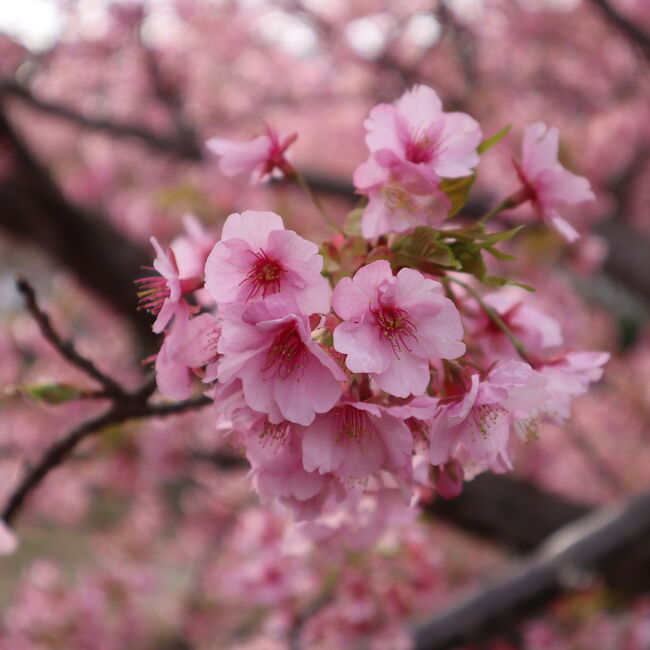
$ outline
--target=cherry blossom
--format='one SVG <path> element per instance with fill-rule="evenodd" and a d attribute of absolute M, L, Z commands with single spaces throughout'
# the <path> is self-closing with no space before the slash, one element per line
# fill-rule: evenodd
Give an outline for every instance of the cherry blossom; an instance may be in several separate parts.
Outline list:
<path fill-rule="evenodd" d="M 209 139 L 206 144 L 208 150 L 219 157 L 219 169 L 225 176 L 232 177 L 245 173 L 249 174 L 252 182 L 260 182 L 277 170 L 289 177 L 296 174 L 284 155 L 288 148 L 297 138 L 297 134 L 281 135 L 274 129 L 267 124 L 265 134 L 247 142 L 238 142 L 216 137 Z"/>
<path fill-rule="evenodd" d="M 281 217 L 272 212 L 245 211 L 241 214 L 235 213 L 230 215 L 224 225 L 221 240 L 216 243 L 206 262 L 206 289 L 218 304 L 257 301 L 274 294 L 291 295 L 295 300 L 301 313 L 327 313 L 330 308 L 331 290 L 325 278 L 321 276 L 323 261 L 316 245 L 300 237 L 293 231 L 285 230 Z"/>
<path fill-rule="evenodd" d="M 343 278 L 336 287 L 333 296 L 333 305 L 336 312 L 344 321 L 334 330 L 334 348 L 347 356 L 345 364 L 354 373 L 369 373 L 381 389 L 398 397 L 423 394 L 429 383 L 429 360 L 433 358 L 453 359 L 463 354 L 466 349 L 461 340 L 463 333 L 459 315 L 453 303 L 443 296 L 440 283 L 426 278 L 416 271 L 405 267 L 394 277 L 388 262 L 379 260 L 359 269 L 353 279 Z"/>
<path fill-rule="evenodd" d="M 563 204 L 576 204 L 596 198 L 587 179 L 576 175 L 565 169 L 558 160 L 559 142 L 559 132 L 557 128 L 547 126 L 541 122 L 536 122 L 527 128 L 523 141 L 521 163 L 514 161 L 515 168 L 520 179 L 524 186 L 525 197 L 532 202 L 540 217 L 568 241 L 573 242 L 579 238 L 579 234 L 572 225 L 561 216 L 556 208 Z"/>
<path fill-rule="evenodd" d="M 4 521 L 0 518 L 0 556 L 13 554 L 18 547 L 18 542 L 14 534 Z"/>
<path fill-rule="evenodd" d="M 217 350 L 222 355 L 218 367 L 219 382 L 228 382 L 236 378 L 241 379 L 246 400 L 250 407 L 257 411 L 268 414 L 271 421 L 277 423 L 286 420 L 305 425 L 312 423 L 316 413 L 328 412 L 342 394 L 341 381 L 345 379 L 345 375 L 328 352 L 312 339 L 309 319 L 301 314 L 293 297 L 285 294 L 272 294 L 264 300 L 246 306 L 236 305 L 222 309 L 223 324 Z"/>
<path fill-rule="evenodd" d="M 368 204 L 363 212 L 361 224 L 363 237 L 370 238 L 393 232 L 403 232 L 420 225 L 438 226 L 447 216 L 451 206 L 449 199 L 438 187 L 438 182 L 422 172 L 417 164 L 403 161 L 391 150 L 381 149 L 358 167 L 354 175 L 354 183 L 357 189 L 368 196 Z"/>
<path fill-rule="evenodd" d="M 366 143 L 371 153 L 386 149 L 391 150 L 402 160 L 415 164 L 434 182 L 441 178 L 454 178 L 468 176 L 480 160 L 476 149 L 481 140 L 482 134 L 479 124 L 467 114 L 459 112 L 443 113 L 441 100 L 432 88 L 422 85 L 415 85 L 393 104 L 380 104 L 374 107 L 365 123 L 367 131 Z"/>

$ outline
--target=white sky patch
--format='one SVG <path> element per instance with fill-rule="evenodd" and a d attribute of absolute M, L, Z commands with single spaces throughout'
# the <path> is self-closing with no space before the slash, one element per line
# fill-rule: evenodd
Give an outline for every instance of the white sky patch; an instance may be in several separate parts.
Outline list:
<path fill-rule="evenodd" d="M 352 21 L 345 27 L 345 36 L 346 40 L 352 49 L 356 51 L 359 55 L 367 59 L 374 59 L 381 55 L 387 44 L 390 32 L 394 27 L 394 20 L 390 15 L 382 13 L 364 17 Z"/>
<path fill-rule="evenodd" d="M 0 31 L 14 37 L 27 47 L 33 50 L 40 51 L 47 49 L 56 43 L 63 27 L 64 17 L 59 7 L 51 0 L 0 0 Z"/>
<path fill-rule="evenodd" d="M 307 57 L 315 54 L 318 48 L 318 38 L 310 25 L 299 17 L 278 9 L 273 9 L 260 15 L 255 24 L 254 30 L 257 36 L 268 44 L 280 47 L 290 54 L 298 58 Z"/>
<path fill-rule="evenodd" d="M 423 49 L 429 48 L 437 42 L 441 36 L 442 28 L 439 22 L 433 14 L 425 13 L 413 15 L 408 22 L 405 31 L 405 36 L 408 41 Z"/>

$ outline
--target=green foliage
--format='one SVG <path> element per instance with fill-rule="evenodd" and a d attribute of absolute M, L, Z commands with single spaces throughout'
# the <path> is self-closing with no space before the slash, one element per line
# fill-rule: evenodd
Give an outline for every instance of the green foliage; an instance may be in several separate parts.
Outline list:
<path fill-rule="evenodd" d="M 471 190 L 476 178 L 476 172 L 466 177 L 451 179 L 443 179 L 440 184 L 440 189 L 447 195 L 451 202 L 451 208 L 449 214 L 450 217 L 456 215 L 466 204 Z"/>
<path fill-rule="evenodd" d="M 80 397 L 84 394 L 83 390 L 77 387 L 71 385 L 51 383 L 52 384 L 46 384 L 31 386 L 25 386 L 21 389 L 24 394 L 31 398 L 48 404 L 55 405 L 65 403 L 76 399 Z"/>
<path fill-rule="evenodd" d="M 450 246 L 441 241 L 441 232 L 426 226 L 418 226 L 410 234 L 399 237 L 392 248 L 393 254 L 392 259 L 394 266 L 415 268 L 430 273 L 436 273 L 439 267 L 453 268 L 458 270 L 462 268 L 460 263 L 456 258 Z"/>
<path fill-rule="evenodd" d="M 489 138 L 480 143 L 477 149 L 478 153 L 482 154 L 492 148 L 502 140 L 509 132 L 513 124 L 509 124 L 497 133 Z"/>

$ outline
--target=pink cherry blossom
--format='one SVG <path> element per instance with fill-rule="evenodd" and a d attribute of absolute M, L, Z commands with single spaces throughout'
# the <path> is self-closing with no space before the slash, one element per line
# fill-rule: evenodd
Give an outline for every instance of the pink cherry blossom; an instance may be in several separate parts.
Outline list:
<path fill-rule="evenodd" d="M 524 186 L 526 198 L 532 201 L 533 205 L 543 220 L 569 242 L 577 241 L 579 235 L 575 228 L 558 213 L 557 207 L 562 204 L 575 204 L 594 199 L 594 194 L 587 179 L 576 175 L 565 169 L 558 160 L 559 142 L 559 132 L 557 128 L 547 126 L 541 122 L 537 122 L 528 127 L 524 136 L 522 147 L 522 163 L 514 162 L 517 173 Z"/>
<path fill-rule="evenodd" d="M 213 380 L 216 374 L 217 345 L 219 337 L 219 326 L 213 314 L 204 313 L 189 319 L 186 307 L 178 315 L 156 358 L 156 379 L 159 390 L 168 397 L 175 399 L 186 399 L 192 394 L 192 381 L 197 369 L 207 366 L 205 373 L 206 379 Z"/>
<path fill-rule="evenodd" d="M 437 226 L 447 217 L 451 204 L 447 196 L 438 187 L 438 182 L 422 172 L 418 164 L 401 160 L 392 150 L 382 149 L 371 155 L 369 159 L 358 167 L 354 175 L 354 184 L 360 191 L 368 196 L 368 204 L 363 213 L 361 224 L 363 237 L 370 238 L 392 232 L 403 232 L 419 225 Z"/>
<path fill-rule="evenodd" d="M 369 373 L 381 389 L 397 397 L 423 394 L 430 382 L 429 360 L 435 358 L 454 359 L 464 353 L 465 347 L 461 340 L 463 333 L 459 314 L 453 303 L 443 295 L 441 285 L 434 280 L 426 279 L 417 271 L 405 267 L 394 277 L 388 261 L 380 260 L 361 268 L 352 279 L 343 277 L 335 289 L 333 297 L 334 309 L 344 321 L 334 330 L 334 348 L 347 356 L 345 365 L 354 373 Z"/>
<path fill-rule="evenodd" d="M 186 213 L 182 219 L 184 233 L 175 238 L 170 244 L 170 248 L 173 252 L 181 277 L 202 276 L 206 260 L 216 241 L 216 236 L 205 228 L 193 213 Z"/>
<path fill-rule="evenodd" d="M 452 458 L 443 465 L 434 466 L 432 469 L 432 479 L 435 490 L 438 495 L 445 499 L 451 499 L 455 498 L 461 494 L 463 489 L 463 468 L 460 462 L 456 458 Z"/>
<path fill-rule="evenodd" d="M 18 546 L 17 540 L 14 534 L 7 524 L 0 518 L 0 556 L 13 554 L 16 550 Z"/>
<path fill-rule="evenodd" d="M 563 339 L 559 323 L 554 319 L 527 302 L 522 290 L 509 287 L 483 296 L 483 302 L 492 307 L 516 337 L 525 345 L 528 352 L 537 357 L 562 345 Z M 518 353 L 508 338 L 484 310 L 480 310 L 475 319 L 470 320 L 468 329 L 480 342 L 489 363 L 499 359 L 518 358 Z"/>
<path fill-rule="evenodd" d="M 224 320 L 217 350 L 222 354 L 218 368 L 219 381 L 228 382 L 236 378 L 241 379 L 247 404 L 256 411 L 268 414 L 271 421 L 276 423 L 286 420 L 305 425 L 311 424 L 316 413 L 325 413 L 333 407 L 342 392 L 341 382 L 346 376 L 328 352 L 312 339 L 309 319 L 300 313 L 292 295 L 275 294 L 248 306 L 234 305 L 221 311 Z"/>
<path fill-rule="evenodd" d="M 471 464 L 472 474 L 489 468 L 495 471 L 504 471 L 512 467 L 509 453 L 510 427 L 515 418 L 523 420 L 531 415 L 537 405 L 547 398 L 546 379 L 527 364 L 515 359 L 496 364 L 486 377 L 482 378 L 473 371 L 467 377 L 467 383 L 463 392 L 440 402 L 439 409 L 432 423 L 429 456 L 431 464 L 438 466 L 446 464 L 451 458 L 456 458 L 466 467 Z"/>
<path fill-rule="evenodd" d="M 272 212 L 246 211 L 241 214 L 235 213 L 230 215 L 224 224 L 221 241 L 217 242 L 209 256 L 205 268 L 206 288 L 215 301 L 219 304 L 260 300 L 272 294 L 292 295 L 302 313 L 327 313 L 330 309 L 331 290 L 327 281 L 321 274 L 324 259 L 318 253 L 317 246 L 299 236 L 293 231 L 285 230 L 281 217 Z"/>
<path fill-rule="evenodd" d="M 574 397 L 584 394 L 588 391 L 590 384 L 600 380 L 604 371 L 603 367 L 610 358 L 610 354 L 606 352 L 592 351 L 594 352 L 568 352 L 544 364 L 540 369 L 541 374 L 548 380 L 548 389 L 551 399 L 539 405 L 538 412 L 548 420 L 556 424 L 562 424 L 570 416 L 571 404 Z"/>
<path fill-rule="evenodd" d="M 417 84 L 393 104 L 380 104 L 374 107 L 365 123 L 367 131 L 366 142 L 371 153 L 386 149 L 392 150 L 401 159 L 416 164 L 435 182 L 439 178 L 456 178 L 470 175 L 480 160 L 476 149 L 483 137 L 479 124 L 467 114 L 459 112 L 443 113 L 441 100 L 432 88 Z"/>
<path fill-rule="evenodd" d="M 161 275 L 142 278 L 135 281 L 139 286 L 138 296 L 140 300 L 140 307 L 158 316 L 152 327 L 154 333 L 161 333 L 185 303 L 183 296 L 202 287 L 203 282 L 201 277 L 181 277 L 174 252 L 170 247 L 166 253 L 162 248 L 155 237 L 151 237 L 151 242 L 157 254 L 153 269 Z"/>
<path fill-rule="evenodd" d="M 263 504 L 275 499 L 290 509 L 298 520 L 313 519 L 319 515 L 326 500 L 332 495 L 339 501 L 343 498 L 344 493 L 337 479 L 332 475 L 307 470 L 303 464 L 300 438 L 294 425 L 286 421 L 274 424 L 264 417 L 250 428 L 246 435 L 246 451 L 252 467 L 250 474 L 253 479 L 253 485 Z"/>
<path fill-rule="evenodd" d="M 317 416 L 312 424 L 305 428 L 302 437 L 303 465 L 308 472 L 318 470 L 321 474 L 330 473 L 344 480 L 365 478 L 381 469 L 391 472 L 402 472 L 410 468 L 410 463 L 413 446 L 413 439 L 409 430 L 402 420 L 392 415 L 378 405 L 360 402 L 350 402 L 341 404 L 327 413 Z"/>
<path fill-rule="evenodd" d="M 293 168 L 286 159 L 285 153 L 288 148 L 297 138 L 297 133 L 282 136 L 270 126 L 266 124 L 266 133 L 249 142 L 237 142 L 215 137 L 208 140 L 206 144 L 209 151 L 220 157 L 219 164 L 219 169 L 225 176 L 232 177 L 246 173 L 250 174 L 251 182 L 258 182 L 265 179 L 276 169 L 288 177 L 295 174 Z"/>

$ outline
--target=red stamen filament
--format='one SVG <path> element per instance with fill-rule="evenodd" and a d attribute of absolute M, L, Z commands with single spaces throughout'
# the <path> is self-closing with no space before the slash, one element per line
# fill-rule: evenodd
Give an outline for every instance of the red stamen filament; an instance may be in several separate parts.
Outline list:
<path fill-rule="evenodd" d="M 381 306 L 380 308 L 372 311 L 373 316 L 380 329 L 380 336 L 381 340 L 389 342 L 395 355 L 399 358 L 399 352 L 403 349 L 410 351 L 407 341 L 410 338 L 417 341 L 417 329 L 404 310 L 390 306 Z"/>
<path fill-rule="evenodd" d="M 262 371 L 272 370 L 272 376 L 278 376 L 282 382 L 297 370 L 301 370 L 305 368 L 307 360 L 307 352 L 306 347 L 302 341 L 294 325 L 293 324 L 280 332 L 269 349 Z"/>
<path fill-rule="evenodd" d="M 250 292 L 246 300 L 251 300 L 261 293 L 263 299 L 268 294 L 280 292 L 282 276 L 287 271 L 275 260 L 269 257 L 264 251 L 257 252 L 252 252 L 256 260 L 244 279 L 240 284 L 247 282 L 250 284 Z"/>

